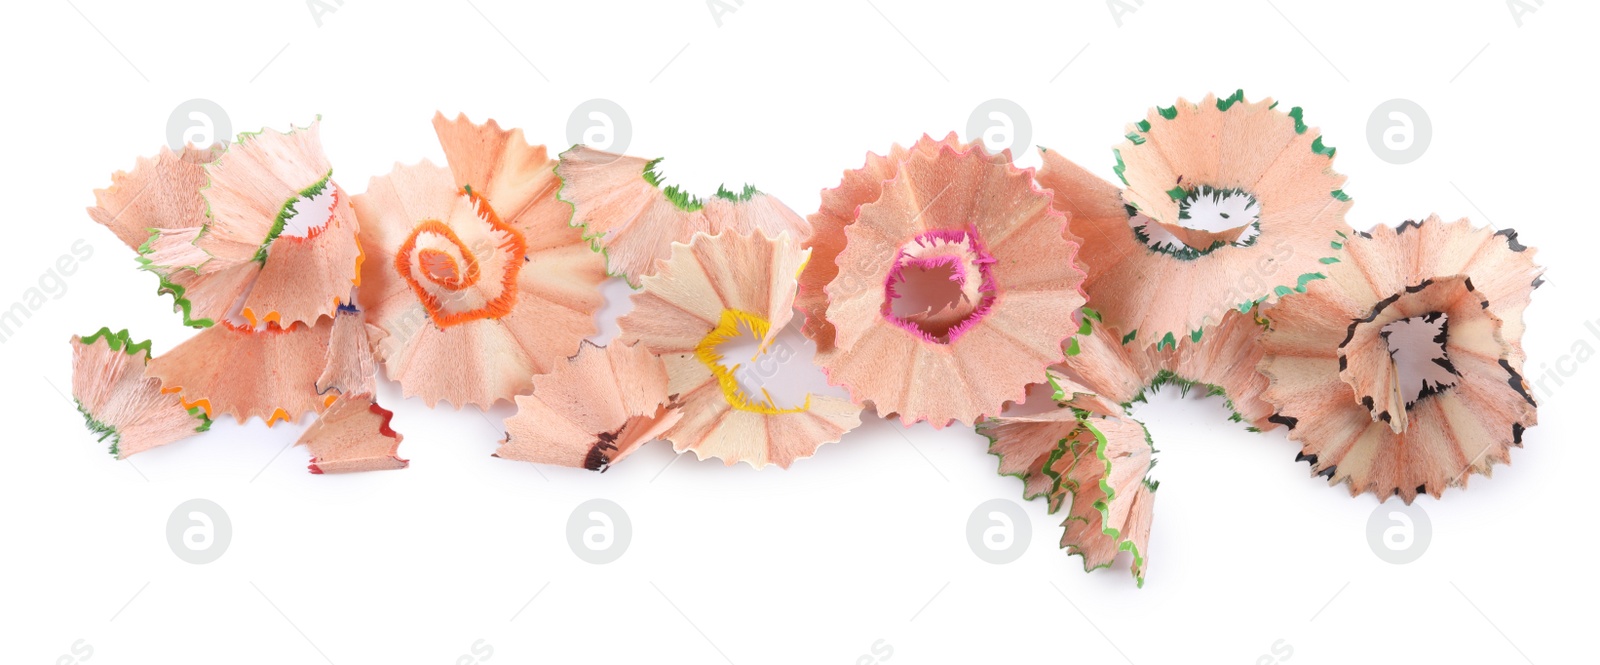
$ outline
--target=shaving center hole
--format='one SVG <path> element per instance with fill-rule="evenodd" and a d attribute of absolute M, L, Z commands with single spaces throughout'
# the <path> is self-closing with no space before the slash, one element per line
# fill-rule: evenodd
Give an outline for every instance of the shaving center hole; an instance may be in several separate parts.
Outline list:
<path fill-rule="evenodd" d="M 1397 372 L 1400 390 L 1408 406 L 1425 396 L 1437 393 L 1456 384 L 1458 378 L 1448 356 L 1446 345 L 1448 340 L 1449 318 L 1445 312 L 1432 312 L 1391 322 L 1381 328 L 1381 334 L 1388 344 L 1388 352 Z"/>

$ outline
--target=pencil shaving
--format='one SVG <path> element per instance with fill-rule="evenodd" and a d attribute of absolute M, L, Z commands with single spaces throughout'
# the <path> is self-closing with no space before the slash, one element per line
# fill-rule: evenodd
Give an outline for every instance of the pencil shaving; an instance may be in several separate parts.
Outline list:
<path fill-rule="evenodd" d="M 1124 332 L 1135 346 L 1175 347 L 1218 323 L 1229 310 L 1248 311 L 1252 306 L 1303 291 L 1306 283 L 1320 278 L 1327 261 L 1337 257 L 1337 232 L 1349 230 L 1343 219 L 1351 200 L 1341 189 L 1345 178 L 1332 170 L 1333 149 L 1324 145 L 1318 131 L 1303 124 L 1300 108 L 1284 112 L 1270 99 L 1248 102 L 1241 91 L 1222 99 L 1210 94 L 1197 104 L 1180 99 L 1173 107 L 1151 109 L 1147 118 L 1129 126 L 1124 140 L 1117 148 L 1117 173 L 1127 187 L 1122 192 L 1054 151 L 1044 151 L 1039 183 L 1054 192 L 1058 207 L 1074 214 L 1073 231 L 1084 239 L 1081 257 L 1090 275 L 1083 288 L 1109 325 Z"/>
<path fill-rule="evenodd" d="M 215 160 L 223 151 L 221 144 L 203 148 L 188 145 L 178 152 L 164 147 L 155 157 L 138 159 L 134 170 L 113 174 L 111 187 L 94 191 L 96 205 L 88 209 L 90 218 L 109 229 L 125 244 L 136 251 L 150 238 L 152 229 L 174 230 L 183 229 L 198 230 L 206 221 L 206 205 L 199 192 L 206 183 L 205 166 Z"/>
<path fill-rule="evenodd" d="M 312 455 L 308 468 L 312 474 L 346 473 L 407 468 L 410 462 L 397 456 L 397 451 L 404 437 L 390 427 L 393 413 L 378 405 L 371 394 L 349 394 L 339 396 L 323 414 L 302 433 L 295 445 L 305 445 Z"/>
<path fill-rule="evenodd" d="M 333 321 L 325 318 L 312 327 L 300 322 L 285 328 L 271 322 L 263 330 L 243 329 L 224 324 L 205 329 L 149 363 L 148 373 L 161 381 L 163 391 L 179 395 L 185 408 L 199 407 L 211 418 L 233 415 L 240 424 L 257 417 L 270 426 L 282 421 L 297 422 L 305 413 L 326 408 L 335 395 L 319 396 L 316 383 L 324 367 Z"/>
<path fill-rule="evenodd" d="M 1536 423 L 1536 405 L 1522 376 L 1520 344 L 1522 314 L 1543 273 L 1513 232 L 1474 228 L 1466 219 L 1448 224 L 1432 217 L 1349 237 L 1346 259 L 1329 267 L 1327 282 L 1265 310 L 1271 326 L 1261 339 L 1265 354 L 1259 368 L 1271 383 L 1264 397 L 1277 408 L 1273 419 L 1288 426 L 1289 438 L 1303 445 L 1298 457 L 1331 484 L 1348 483 L 1352 495 L 1370 491 L 1382 499 L 1398 496 L 1407 503 L 1423 492 L 1438 498 L 1447 487 L 1464 487 L 1472 473 L 1488 475 L 1496 463 L 1509 463 L 1509 448 L 1521 446 L 1524 431 Z"/>
<path fill-rule="evenodd" d="M 1000 457 L 999 473 L 1018 477 L 1024 484 L 1024 499 L 1045 498 L 1050 513 L 1068 509 L 1060 545 L 1071 554 L 1083 556 L 1085 571 L 1110 566 L 1119 552 L 1128 551 L 1133 555 L 1132 571 L 1139 585 L 1144 584 L 1154 493 L 1158 484 L 1148 479 L 1154 452 L 1144 426 L 1128 417 L 1121 407 L 1090 392 L 1086 386 L 1054 375 L 1056 408 L 1032 415 L 1003 416 L 985 419 L 976 429 L 991 441 L 989 452 Z"/>
<path fill-rule="evenodd" d="M 533 395 L 516 397 L 517 413 L 506 420 L 507 433 L 495 455 L 502 458 L 603 471 L 627 457 L 643 444 L 659 437 L 683 416 L 677 396 L 668 394 L 668 378 L 665 366 L 644 344 L 597 346 L 586 341 L 575 356 L 556 366 L 548 373 L 535 377 Z"/>
<path fill-rule="evenodd" d="M 246 135 L 204 166 L 207 183 L 199 192 L 206 206 L 206 220 L 201 228 L 156 229 L 140 249 L 144 265 L 162 278 L 162 291 L 173 294 L 189 325 L 204 327 L 224 320 L 238 327 L 260 328 L 271 322 L 284 326 L 312 322 L 332 313 L 355 285 L 362 257 L 356 240 L 357 226 L 347 195 L 332 178 L 333 170 L 323 153 L 317 121 L 286 133 L 269 130 Z"/>
<path fill-rule="evenodd" d="M 150 357 L 150 341 L 134 343 L 126 330 L 114 333 L 106 327 L 87 337 L 73 336 L 73 371 L 72 394 L 88 428 L 99 435 L 102 442 L 110 438 L 109 453 L 120 459 L 209 430 L 211 420 L 205 412 L 197 408 L 185 409 L 177 395 L 162 392 L 160 380 L 147 376 L 146 367 Z"/>
<path fill-rule="evenodd" d="M 1173 385 L 1186 394 L 1194 389 L 1206 396 L 1222 396 L 1232 418 L 1256 431 L 1272 430 L 1279 425 L 1270 419 L 1274 409 L 1261 398 L 1268 381 L 1256 369 L 1262 354 L 1259 340 L 1263 327 L 1256 314 L 1231 311 L 1224 315 L 1220 324 L 1203 330 L 1188 343 L 1176 347 L 1154 346 L 1140 348 L 1122 343 L 1126 336 L 1104 322 L 1098 311 L 1088 310 L 1078 335 L 1067 343 L 1065 362 L 1055 368 L 1060 374 L 1072 377 L 1086 386 L 1088 391 L 1127 407 L 1144 400 L 1147 392 Z"/>
<path fill-rule="evenodd" d="M 663 358 L 668 377 L 668 394 L 679 395 L 683 417 L 663 435 L 680 452 L 691 450 L 701 459 L 715 456 L 730 466 L 744 460 L 757 468 L 772 464 L 785 468 L 798 459 L 809 457 L 823 444 L 833 442 L 860 424 L 860 407 L 844 399 L 810 393 L 796 403 L 780 403 L 764 390 L 739 383 L 740 358 L 724 358 L 724 345 L 731 339 L 747 335 L 758 341 L 758 356 L 792 319 L 797 275 L 809 255 L 788 233 L 771 238 L 759 231 L 746 235 L 728 231 L 716 236 L 697 234 L 689 244 L 674 243 L 670 258 L 642 280 L 642 290 L 633 296 L 633 310 L 619 320 L 622 341 L 637 342 Z"/>
<path fill-rule="evenodd" d="M 873 404 L 881 415 L 898 414 L 904 424 L 927 421 L 939 427 L 999 413 L 1005 402 L 1021 400 L 1028 384 L 1038 381 L 1044 368 L 1061 360 L 1061 343 L 1076 330 L 1083 272 L 1075 266 L 1076 244 L 1067 232 L 1067 216 L 1050 208 L 1050 194 L 1033 187 L 1031 170 L 1014 168 L 1005 152 L 992 157 L 977 143 L 958 146 L 925 138 L 924 146 L 908 151 L 874 201 L 860 205 L 844 229 L 845 243 L 834 259 L 839 271 L 825 286 L 827 323 L 834 329 L 832 348 L 816 357 L 831 382 L 849 389 L 855 402 Z"/>
<path fill-rule="evenodd" d="M 492 121 L 478 126 L 461 117 L 451 121 L 438 114 L 433 123 L 450 165 L 446 169 L 424 161 L 373 179 L 354 204 L 363 227 L 362 246 L 369 258 L 362 273 L 364 302 L 376 330 L 372 341 L 389 377 L 399 382 L 406 396 L 420 395 L 430 407 L 443 400 L 459 408 L 470 403 L 484 408 L 532 390 L 532 378 L 575 353 L 581 340 L 597 331 L 593 316 L 603 302 L 597 286 L 605 277 L 602 258 L 589 250 L 577 229 L 568 226 L 569 207 L 555 198 L 559 184 L 543 146 L 528 146 L 520 129 L 502 130 Z"/>

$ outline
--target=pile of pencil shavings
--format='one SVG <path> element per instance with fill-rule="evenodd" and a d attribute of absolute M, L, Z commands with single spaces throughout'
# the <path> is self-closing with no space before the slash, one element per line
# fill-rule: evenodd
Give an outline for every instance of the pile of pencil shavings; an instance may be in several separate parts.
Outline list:
<path fill-rule="evenodd" d="M 119 459 L 208 430 L 213 418 L 293 422 L 317 414 L 302 436 L 314 474 L 406 468 L 389 412 L 375 400 L 378 368 L 410 398 L 484 408 L 515 401 L 495 457 L 602 471 L 656 438 L 699 457 L 785 468 L 859 426 L 863 408 L 910 423 L 975 425 L 1026 495 L 1067 513 L 1061 544 L 1093 570 L 1127 550 L 1142 585 L 1155 492 L 1152 440 L 1128 408 L 1167 384 L 1224 396 L 1235 420 L 1258 432 L 1283 427 L 1315 474 L 1381 498 L 1439 494 L 1508 459 L 1537 414 L 1522 375 L 1523 312 L 1543 271 L 1513 233 L 1431 218 L 1357 232 L 1345 222 L 1351 202 L 1320 133 L 1270 100 L 1247 102 L 1241 93 L 1150 110 L 1115 149 L 1118 187 L 1048 149 L 1037 174 L 974 142 L 924 137 L 848 171 L 808 218 L 750 186 L 701 199 L 664 184 L 655 160 L 575 146 L 557 156 L 496 124 L 433 118 L 446 163 L 398 165 L 353 196 L 336 181 L 317 126 L 243 135 L 234 144 L 163 151 L 116 175 L 88 212 L 128 245 L 196 335 L 162 354 L 110 328 L 73 340 L 73 394 L 86 421 Z M 780 400 L 739 380 L 741 364 L 759 361 L 796 313 L 835 394 Z M 613 342 L 593 345 L 603 281 L 620 277 L 637 291 Z M 1030 386 L 1052 386 L 1053 403 L 1022 405 Z M 754 339 L 756 357 L 725 357 L 736 339 Z"/>

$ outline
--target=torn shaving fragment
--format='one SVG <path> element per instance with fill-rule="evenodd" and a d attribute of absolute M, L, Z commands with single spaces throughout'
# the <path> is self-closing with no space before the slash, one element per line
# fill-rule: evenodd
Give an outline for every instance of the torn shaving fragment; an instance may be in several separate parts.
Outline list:
<path fill-rule="evenodd" d="M 161 292 L 173 294 L 188 326 L 205 327 L 227 320 L 237 327 L 261 328 L 268 324 L 313 323 L 332 312 L 358 282 L 362 254 L 356 239 L 357 225 L 346 194 L 332 179 L 332 169 L 321 147 L 318 121 L 284 134 L 270 129 L 246 135 L 204 167 L 208 184 L 198 192 L 206 206 L 207 217 L 202 228 L 155 228 L 140 249 L 142 264 L 162 278 Z"/>
<path fill-rule="evenodd" d="M 211 424 L 209 416 L 198 408 L 185 409 L 177 396 L 162 392 L 160 381 L 145 374 L 150 354 L 150 341 L 134 343 L 126 330 L 113 333 L 108 327 L 86 337 L 73 336 L 73 398 L 90 431 L 100 435 L 100 441 L 111 439 L 109 452 L 119 459 L 208 430 Z"/>
<path fill-rule="evenodd" d="M 517 412 L 505 421 L 507 433 L 495 455 L 501 458 L 603 471 L 624 458 L 645 443 L 657 438 L 681 418 L 680 403 L 668 391 L 668 378 L 665 366 L 645 345 L 614 343 L 604 348 L 585 341 L 576 355 L 534 379 L 533 395 L 516 397 Z"/>
<path fill-rule="evenodd" d="M 1322 278 L 1325 266 L 1338 258 L 1338 232 L 1349 232 L 1343 218 L 1351 202 L 1341 189 L 1345 178 L 1332 170 L 1333 149 L 1323 145 L 1319 131 L 1304 125 L 1299 107 L 1283 113 L 1271 99 L 1247 103 L 1241 91 L 1222 100 L 1210 94 L 1197 105 L 1180 99 L 1173 107 L 1151 109 L 1148 118 L 1129 126 L 1125 140 L 1117 147 L 1117 173 L 1127 187 L 1122 192 L 1055 152 L 1044 150 L 1039 183 L 1054 192 L 1056 207 L 1073 215 L 1072 231 L 1083 238 L 1081 257 L 1090 274 L 1084 288 L 1109 325 L 1124 332 L 1135 346 L 1175 347 L 1220 322 L 1228 310 L 1248 311 L 1252 306 L 1303 290 L 1309 281 Z"/>
<path fill-rule="evenodd" d="M 1080 286 L 1085 274 L 1075 265 L 1076 245 L 1066 230 L 1067 216 L 1050 207 L 1050 193 L 1033 186 L 1032 170 L 1013 167 L 1006 152 L 992 157 L 977 143 L 956 147 L 940 143 L 908 151 L 874 201 L 859 206 L 852 221 L 844 226 L 845 245 L 836 258 L 838 272 L 824 289 L 828 299 L 826 318 L 834 331 L 833 348 L 816 357 L 832 384 L 846 386 L 857 403 L 871 402 L 881 415 L 897 414 L 905 425 L 925 420 L 937 427 L 999 413 L 1006 401 L 1019 401 L 1044 368 L 1061 360 L 1061 344 L 1080 326 L 1075 319 L 1084 299 Z"/>
<path fill-rule="evenodd" d="M 399 382 L 406 396 L 421 395 L 430 408 L 443 399 L 458 408 L 470 404 L 486 407 L 532 390 L 532 375 L 546 372 L 576 351 L 581 340 L 597 331 L 594 315 L 604 301 L 597 286 L 605 279 L 603 259 L 590 251 L 578 230 L 567 225 L 571 209 L 555 198 L 559 184 L 543 146 L 529 146 L 520 129 L 503 130 L 493 121 L 477 126 L 462 116 L 452 121 L 436 114 L 433 122 L 450 168 L 446 169 L 425 161 L 411 166 L 397 165 L 388 175 L 375 178 L 353 204 L 362 224 L 361 244 L 371 259 L 363 267 L 363 300 L 374 326 L 373 341 L 390 378 Z"/>
<path fill-rule="evenodd" d="M 1346 260 L 1329 266 L 1328 281 L 1264 310 L 1271 326 L 1262 338 L 1265 355 L 1259 369 L 1271 382 L 1264 396 L 1277 408 L 1273 419 L 1289 427 L 1289 438 L 1302 444 L 1301 458 L 1332 485 L 1347 481 L 1352 495 L 1371 491 L 1382 500 L 1398 495 L 1408 504 L 1422 492 L 1438 497 L 1446 487 L 1465 486 L 1471 473 L 1489 475 L 1495 463 L 1509 463 L 1509 448 L 1521 445 L 1524 430 L 1536 423 L 1536 405 L 1522 376 L 1522 316 L 1532 290 L 1541 283 L 1542 269 L 1533 263 L 1534 251 L 1519 244 L 1514 232 L 1475 228 L 1466 219 L 1447 224 L 1433 216 L 1421 223 L 1409 221 L 1396 228 L 1382 226 L 1348 239 Z"/>
<path fill-rule="evenodd" d="M 322 372 L 315 382 L 316 392 L 333 402 L 297 440 L 296 445 L 306 445 L 311 454 L 309 470 L 314 474 L 355 472 L 406 468 L 409 462 L 396 456 L 403 437 L 391 428 L 392 413 L 376 403 L 376 364 L 369 340 L 365 314 L 351 305 L 341 305 L 334 316 L 328 336 Z"/>
<path fill-rule="evenodd" d="M 1158 484 L 1148 479 L 1154 453 L 1147 430 L 1118 406 L 1101 397 L 1085 392 L 1086 387 L 1061 377 L 1052 377 L 1058 407 L 1038 414 L 987 418 L 978 424 L 977 431 L 991 441 L 989 452 L 1000 457 L 1000 474 L 1017 476 L 1024 482 L 1024 499 L 1045 497 L 1051 514 L 1068 506 L 1061 546 L 1084 558 L 1085 571 L 1110 566 L 1121 550 L 1133 554 L 1132 571 L 1140 587 L 1144 581 L 1154 494 Z"/>
<path fill-rule="evenodd" d="M 342 395 L 357 394 L 376 394 L 376 363 L 369 339 L 368 326 L 364 312 L 350 305 L 343 305 L 338 310 L 333 319 L 321 374 L 317 378 L 315 386 L 318 393 L 325 395 L 332 391 Z"/>
<path fill-rule="evenodd" d="M 269 427 L 280 421 L 296 422 L 305 412 L 327 408 L 336 395 L 319 396 L 316 383 L 324 367 L 333 321 L 325 318 L 312 327 L 300 322 L 285 328 L 271 322 L 262 330 L 240 329 L 227 323 L 207 328 L 149 363 L 148 374 L 161 380 L 163 392 L 178 394 L 185 408 L 199 407 L 211 418 L 232 414 L 241 425 L 252 417 L 260 417 Z"/>
<path fill-rule="evenodd" d="M 758 230 L 773 237 L 786 232 L 802 241 L 811 234 L 810 224 L 775 198 L 747 185 L 739 192 L 720 187 L 712 197 L 702 200 L 671 185 L 664 186 L 657 165 L 662 161 L 615 154 L 578 145 L 561 154 L 556 173 L 561 179 L 560 199 L 572 205 L 572 224 L 583 228 L 584 235 L 596 251 L 604 252 L 610 273 L 624 278 L 636 289 L 642 277 L 653 273 L 659 261 L 669 258 L 671 243 L 688 242 L 696 232 L 718 235 L 728 230 L 747 235 Z"/>
<path fill-rule="evenodd" d="M 357 472 L 408 468 L 409 461 L 398 457 L 397 450 L 404 437 L 390 427 L 393 413 L 378 405 L 371 394 L 353 393 L 339 396 L 323 414 L 302 433 L 295 445 L 305 445 L 312 457 L 308 467 L 312 474 Z"/>
<path fill-rule="evenodd" d="M 755 363 L 792 317 L 797 275 L 809 255 L 786 233 L 771 239 L 759 230 L 747 236 L 731 231 L 713 236 L 697 233 L 689 244 L 673 243 L 671 257 L 660 265 L 656 273 L 642 278 L 642 290 L 633 296 L 633 310 L 619 320 L 621 341 L 638 342 L 663 358 L 668 376 L 667 393 L 679 396 L 683 417 L 664 434 L 677 451 L 693 450 L 699 459 L 716 456 L 730 466 L 744 460 L 759 469 L 771 463 L 786 468 L 795 460 L 811 456 L 822 444 L 833 442 L 860 424 L 860 407 L 845 399 L 810 393 L 798 404 L 781 404 L 763 389 L 760 395 L 751 394 L 737 381 L 738 364 L 726 365 L 721 346 L 745 332 L 759 340 Z"/>

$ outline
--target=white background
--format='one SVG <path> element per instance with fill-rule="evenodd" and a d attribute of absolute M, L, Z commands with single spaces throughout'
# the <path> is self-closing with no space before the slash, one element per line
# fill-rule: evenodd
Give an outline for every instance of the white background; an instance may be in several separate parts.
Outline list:
<path fill-rule="evenodd" d="M 1572 354 L 1597 347 L 1594 272 L 1594 3 L 1548 0 L 1517 19 L 1504 0 L 1393 2 L 1129 0 L 1120 18 L 1103 2 L 747 1 L 717 22 L 704 2 L 347 1 L 317 22 L 301 0 L 150 3 L 44 0 L 9 6 L 3 25 L 5 260 L 0 262 L 0 306 L 10 307 L 82 238 L 94 253 L 0 348 L 7 441 L 0 468 L 4 541 L 0 649 L 8 663 L 52 663 L 74 649 L 102 663 L 425 663 L 486 662 L 859 663 L 877 643 L 884 662 L 1564 662 L 1593 659 L 1594 536 L 1594 369 Z M 96 188 L 163 144 L 171 110 L 192 97 L 217 101 L 238 131 L 303 124 L 319 112 L 336 179 L 354 193 L 397 161 L 443 160 L 428 121 L 436 109 L 524 128 L 532 141 L 565 148 L 567 114 L 590 97 L 616 100 L 632 118 L 631 154 L 663 156 L 667 178 L 703 195 L 720 183 L 754 183 L 804 214 L 867 152 L 966 127 L 969 112 L 990 97 L 1013 99 L 1030 114 L 1033 140 L 1111 177 L 1111 146 L 1149 106 L 1238 89 L 1300 107 L 1338 150 L 1356 228 L 1437 214 L 1518 229 L 1550 270 L 1528 314 L 1528 378 L 1543 383 L 1541 418 L 1510 466 L 1421 505 L 1432 520 L 1433 540 L 1418 562 L 1392 566 L 1368 549 L 1365 525 L 1378 502 L 1311 479 L 1283 434 L 1253 435 L 1226 421 L 1221 401 L 1163 394 L 1136 409 L 1156 438 L 1161 479 L 1146 588 L 1136 589 L 1124 566 L 1090 574 L 1055 546 L 1058 520 L 1032 501 L 1032 544 L 1018 562 L 991 566 L 969 551 L 965 523 L 980 502 L 1021 496 L 971 430 L 870 423 L 786 472 L 679 459 L 658 442 L 603 475 L 491 459 L 506 410 L 429 411 L 385 388 L 411 469 L 340 477 L 308 475 L 304 449 L 284 449 L 304 426 L 219 423 L 209 434 L 116 463 L 85 430 L 70 401 L 69 335 L 125 326 L 163 353 L 190 335 L 122 244 L 83 214 Z M 615 564 L 587 565 L 570 552 L 564 530 L 573 507 L 596 496 L 617 501 L 633 521 L 632 547 Z M 165 542 L 168 513 L 196 496 L 224 506 L 234 527 L 230 549 L 208 566 L 181 562 Z M 1417 101 L 1431 117 L 1433 143 L 1416 163 L 1389 165 L 1367 143 L 1368 114 L 1392 97 Z"/>

